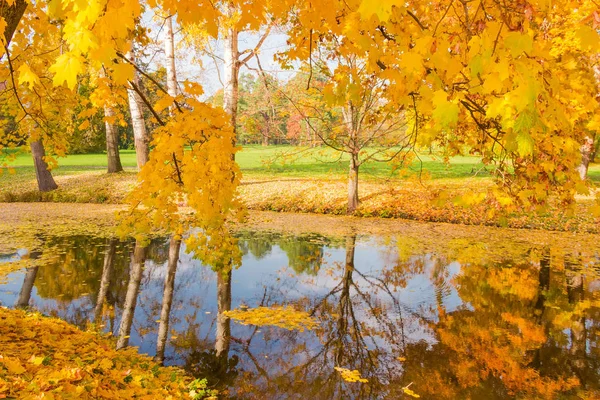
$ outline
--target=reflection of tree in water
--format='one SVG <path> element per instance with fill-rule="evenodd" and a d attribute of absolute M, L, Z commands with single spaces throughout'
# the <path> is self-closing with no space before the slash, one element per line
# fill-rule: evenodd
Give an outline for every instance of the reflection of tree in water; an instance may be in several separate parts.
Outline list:
<path fill-rule="evenodd" d="M 379 301 L 378 294 L 390 290 L 383 283 L 357 269 L 354 262 L 356 239 L 354 235 L 346 239 L 346 261 L 335 266 L 339 273 L 338 281 L 329 292 L 316 298 L 301 298 L 294 302 L 298 308 L 308 309 L 321 322 L 321 327 L 313 333 L 282 332 L 273 328 L 261 328 L 262 334 L 257 334 L 258 328 L 254 329 L 246 338 L 233 338 L 241 348 L 244 363 L 242 377 L 236 381 L 235 394 L 241 398 L 274 398 L 293 393 L 300 397 L 319 399 L 372 397 L 379 393 L 381 384 L 377 378 L 395 370 L 391 361 L 402 349 L 402 333 L 396 328 L 403 325 L 403 311 L 395 301 L 387 305 Z M 365 384 L 350 384 L 343 381 L 334 366 L 357 369 L 370 381 Z M 279 288 L 273 287 L 263 297 L 264 305 L 278 301 Z M 265 354 L 255 354 L 254 348 L 265 348 Z M 369 282 L 369 291 L 365 291 L 365 282 Z M 252 342 L 262 341 L 261 345 Z"/>
<path fill-rule="evenodd" d="M 118 337 L 116 347 L 118 349 L 125 348 L 128 344 L 130 335 L 138 297 L 140 285 L 147 256 L 147 248 L 137 241 L 136 240 L 130 273 L 124 305 L 118 332 Z"/>
<path fill-rule="evenodd" d="M 597 275 L 586 276 L 580 266 L 564 265 L 565 255 L 545 255 L 537 260 L 532 252 L 531 262 L 510 260 L 481 263 L 469 262 L 451 284 L 447 273 L 448 258 L 431 255 L 407 258 L 377 275 L 367 274 L 354 264 L 354 238 L 347 238 L 346 263 L 339 270 L 339 281 L 327 295 L 319 298 L 300 298 L 293 302 L 299 307 L 311 308 L 323 325 L 314 333 L 320 345 L 311 348 L 309 335 L 262 328 L 263 336 L 256 334 L 258 327 L 246 338 L 232 338 L 242 355 L 240 376 L 235 384 L 235 394 L 241 398 L 273 398 L 292 393 L 305 398 L 403 398 L 403 387 L 409 385 L 425 399 L 485 398 L 489 399 L 524 398 L 556 398 L 562 393 L 568 398 L 583 390 L 589 399 L 597 397 L 600 378 L 598 339 L 598 298 L 593 296 L 592 280 L 598 281 Z M 403 291 L 412 276 L 427 274 L 436 295 L 429 306 L 415 310 L 407 309 L 398 303 L 398 290 Z M 370 381 L 366 384 L 344 383 L 333 369 L 334 365 L 357 370 Z M 457 290 L 464 304 L 448 311 L 443 299 L 451 291 L 450 284 Z M 422 340 L 407 334 L 408 327 L 415 324 L 428 332 Z M 281 288 L 273 287 L 265 298 L 275 302 Z"/>
<path fill-rule="evenodd" d="M 286 253 L 289 265 L 297 274 L 304 273 L 311 275 L 316 275 L 320 267 L 323 263 L 325 254 L 324 250 L 325 246 L 329 247 L 344 246 L 333 239 L 318 235 L 289 236 L 272 233 L 268 234 L 252 232 L 242 232 L 238 234 L 239 244 L 243 254 L 251 254 L 256 258 L 260 260 L 268 255 L 272 252 L 273 246 L 277 245 L 280 249 Z"/>
<path fill-rule="evenodd" d="M 431 326 L 438 341 L 432 346 L 422 343 L 410 344 L 407 348 L 404 374 L 394 387 L 400 388 L 410 382 L 417 382 L 423 398 L 441 399 L 470 398 L 502 399 L 511 398 L 571 398 L 581 391 L 586 391 L 585 399 L 598 397 L 600 374 L 598 359 L 598 336 L 589 332 L 598 332 L 598 299 L 595 305 L 583 302 L 584 297 L 592 298 L 592 293 L 584 289 L 581 266 L 565 268 L 563 255 L 552 255 L 547 250 L 539 260 L 514 264 L 512 260 L 486 265 L 469 265 L 455 280 L 464 305 L 448 314 L 442 307 L 437 324 Z"/>
<path fill-rule="evenodd" d="M 190 372 L 200 377 L 207 377 L 214 388 L 229 389 L 237 398 L 274 398 L 294 395 L 317 399 L 344 398 L 402 398 L 402 388 L 408 385 L 424 399 L 484 398 L 488 399 L 525 398 L 598 397 L 600 376 L 598 273 L 598 257 L 579 254 L 567 255 L 556 250 L 532 251 L 528 259 L 484 260 L 481 256 L 464 258 L 455 248 L 448 254 L 416 254 L 397 258 L 393 264 L 376 271 L 367 271 L 355 262 L 356 237 L 348 237 L 345 243 L 345 261 L 320 270 L 324 252 L 324 242 L 309 242 L 284 248 L 292 239 L 274 236 L 269 238 L 290 256 L 290 266 L 302 254 L 316 255 L 296 271 L 313 271 L 317 278 L 310 281 L 327 280 L 327 291 L 306 295 L 298 286 L 301 276 L 267 282 L 259 305 L 292 304 L 297 308 L 311 311 L 322 324 L 316 331 L 307 333 L 289 332 L 277 328 L 257 327 L 239 330 L 239 336 L 232 336 L 229 318 L 216 317 L 210 332 L 218 331 L 217 340 L 199 336 L 202 304 L 189 303 L 185 327 L 169 343 Z M 82 262 L 70 262 L 80 256 L 75 249 L 61 250 L 53 261 L 46 260 L 33 279 L 25 278 L 22 290 L 25 297 L 31 280 L 46 296 L 58 299 L 84 297 L 84 288 L 92 293 L 88 314 L 98 315 L 100 299 L 105 297 L 108 304 L 123 304 L 127 296 L 128 278 L 132 273 L 130 247 L 104 240 L 81 240 L 77 244 L 88 248 L 86 267 L 94 279 L 73 269 L 82 268 Z M 425 277 L 435 290 L 435 296 L 414 309 L 402 304 L 399 299 L 415 276 Z M 217 301 L 219 314 L 231 308 L 232 277 L 226 272 L 217 281 Z M 334 366 L 357 370 L 370 381 L 364 384 L 343 382 Z M 240 240 L 243 246 L 265 255 L 268 245 L 259 243 L 260 235 Z M 457 292 L 463 304 L 450 309 L 444 299 L 453 291 Z M 463 263 L 459 274 L 452 279 L 448 266 L 453 259 Z M 163 288 L 163 305 L 170 295 L 166 284 Z M 148 318 L 155 320 L 161 305 L 159 300 L 155 313 Z M 87 285 L 72 281 L 79 277 Z M 44 249 L 60 248 L 45 244 Z"/>

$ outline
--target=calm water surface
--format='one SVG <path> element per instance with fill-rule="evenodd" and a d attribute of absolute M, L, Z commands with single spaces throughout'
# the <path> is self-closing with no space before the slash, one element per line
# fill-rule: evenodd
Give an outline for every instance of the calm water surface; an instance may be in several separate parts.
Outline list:
<path fill-rule="evenodd" d="M 242 266 L 223 279 L 182 249 L 176 273 L 164 363 L 182 366 L 195 375 L 208 378 L 210 384 L 238 399 L 347 399 L 410 398 L 402 389 L 407 387 L 425 399 L 465 399 L 600 398 L 600 248 L 577 250 L 534 246 L 522 242 L 496 252 L 484 243 L 457 241 L 433 248 L 416 245 L 408 239 L 355 236 L 335 239 L 312 235 L 295 237 L 251 232 L 240 234 L 240 246 L 244 254 Z M 143 273 L 135 274 L 134 243 L 88 237 L 48 238 L 44 238 L 41 249 L 0 255 L 0 263 L 30 259 L 30 267 L 11 274 L 0 288 L 1 306 L 29 306 L 82 327 L 95 320 L 106 331 L 118 336 L 123 314 L 132 316 L 129 344 L 150 355 L 155 355 L 169 248 L 168 240 L 154 240 L 145 251 Z M 288 305 L 311 314 L 319 323 L 319 328 L 302 332 L 275 327 L 243 325 L 218 315 L 220 310 L 261 306 Z M 358 370 L 367 383 L 344 382 L 335 366 Z M 136 304 L 127 304 L 127 296 L 137 298 Z"/>

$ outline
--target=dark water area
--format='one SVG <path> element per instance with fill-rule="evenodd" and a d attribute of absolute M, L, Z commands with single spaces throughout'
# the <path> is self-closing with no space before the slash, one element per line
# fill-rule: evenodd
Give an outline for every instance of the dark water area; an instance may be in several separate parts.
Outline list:
<path fill-rule="evenodd" d="M 425 399 L 555 399 L 600 398 L 600 247 L 574 250 L 571 246 L 536 246 L 521 242 L 496 252 L 485 243 L 458 241 L 428 248 L 408 239 L 361 236 L 330 238 L 317 235 L 287 236 L 270 233 L 248 232 L 239 234 L 239 244 L 244 254 L 241 267 L 221 276 L 181 249 L 177 265 L 164 354 L 166 365 L 179 365 L 198 377 L 207 377 L 210 385 L 226 393 L 225 397 L 243 399 L 388 399 L 411 398 L 414 393 Z M 29 260 L 29 267 L 10 274 L 0 288 L 0 306 L 28 306 L 86 329 L 93 321 L 105 331 L 124 338 L 143 353 L 156 355 L 159 325 L 168 270 L 169 239 L 155 240 L 141 253 L 134 254 L 135 243 L 81 236 L 43 239 L 43 249 L 0 255 L 0 263 Z M 307 313 L 319 323 L 316 328 L 302 331 L 272 326 L 243 325 L 219 313 L 231 309 L 260 307 L 288 306 Z M 347 382 L 336 367 L 357 371 L 366 382 Z"/>

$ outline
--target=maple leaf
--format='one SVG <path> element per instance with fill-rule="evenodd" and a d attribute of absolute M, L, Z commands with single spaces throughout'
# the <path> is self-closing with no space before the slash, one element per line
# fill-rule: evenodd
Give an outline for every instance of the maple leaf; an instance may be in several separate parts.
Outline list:
<path fill-rule="evenodd" d="M 72 90 L 76 86 L 78 74 L 83 73 L 83 57 L 72 52 L 68 52 L 59 56 L 54 64 L 49 69 L 49 71 L 55 74 L 53 78 L 53 83 L 57 86 L 61 85 L 65 82 L 67 83 L 67 87 Z"/>
<path fill-rule="evenodd" d="M 30 89 L 34 86 L 40 82 L 39 78 L 30 68 L 25 62 L 18 68 L 19 75 L 18 80 L 19 84 L 27 83 Z"/>
<path fill-rule="evenodd" d="M 434 93 L 433 100 L 434 110 L 432 115 L 434 119 L 440 127 L 445 128 L 456 125 L 458 118 L 459 109 L 457 105 L 447 100 L 447 93 L 443 90 L 439 90 Z"/>
<path fill-rule="evenodd" d="M 128 81 L 132 79 L 134 75 L 134 68 L 132 64 L 126 63 L 120 63 L 112 65 L 112 77 L 115 84 L 120 85 L 126 85 Z"/>
<path fill-rule="evenodd" d="M 504 39 L 504 43 L 506 47 L 510 50 L 512 57 L 517 57 L 523 53 L 530 53 L 533 48 L 533 37 L 528 34 L 524 34 L 520 32 L 516 31 L 514 32 L 509 32 Z"/>

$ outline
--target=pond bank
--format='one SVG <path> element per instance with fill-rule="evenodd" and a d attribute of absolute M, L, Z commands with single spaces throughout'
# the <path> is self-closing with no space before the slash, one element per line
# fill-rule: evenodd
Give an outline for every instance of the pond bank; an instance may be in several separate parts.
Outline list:
<path fill-rule="evenodd" d="M 534 229 L 519 229 L 444 223 L 423 222 L 399 219 L 314 214 L 250 210 L 246 222 L 234 224 L 233 229 L 237 231 L 268 231 L 291 235 L 301 235 L 309 233 L 327 236 L 342 237 L 355 234 L 402 238 L 415 245 L 417 241 L 422 246 L 435 247 L 440 244 L 455 240 L 464 240 L 489 243 L 490 247 L 499 248 L 505 243 L 524 241 L 542 246 L 559 242 L 564 243 L 572 243 L 571 247 L 594 248 L 598 242 L 598 235 L 593 233 L 565 232 Z M 51 203 L 0 203 L 0 213 L 3 217 L 0 223 L 0 252 L 7 252 L 28 246 L 30 239 L 42 232 L 55 236 L 67 236 L 82 235 L 100 237 L 113 237 L 116 224 L 115 216 L 117 212 L 125 208 L 121 205 Z"/>
<path fill-rule="evenodd" d="M 597 206 L 592 196 L 578 196 L 575 215 L 571 216 L 559 206 L 552 206 L 542 214 L 522 212 L 502 217 L 489 211 L 497 207 L 489 201 L 467 204 L 471 200 L 484 195 L 494 186 L 491 178 L 454 178 L 419 181 L 414 179 L 366 180 L 360 182 L 360 206 L 354 215 L 364 217 L 376 217 L 413 220 L 427 222 L 445 222 L 457 224 L 500 226 L 519 228 L 599 233 L 600 220 L 592 211 Z M 249 209 L 261 211 L 276 211 L 342 215 L 346 214 L 346 201 L 347 181 L 342 178 L 333 177 L 303 178 L 256 176 L 244 177 L 239 194 Z M 101 171 L 88 171 L 77 174 L 57 176 L 58 189 L 44 194 L 32 189 L 36 182 L 16 182 L 12 185 L 0 182 L 0 202 L 88 203 L 120 205 L 136 181 L 136 173 L 130 172 L 109 175 Z"/>

